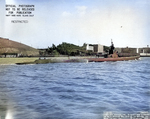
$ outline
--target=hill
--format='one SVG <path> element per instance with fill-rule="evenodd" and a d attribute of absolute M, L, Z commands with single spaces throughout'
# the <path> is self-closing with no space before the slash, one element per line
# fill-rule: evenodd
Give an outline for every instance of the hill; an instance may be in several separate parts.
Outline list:
<path fill-rule="evenodd" d="M 39 51 L 36 49 L 21 43 L 16 42 L 8 39 L 2 38 L 0 36 L 0 55 L 8 55 L 17 54 L 19 56 L 35 56 L 39 55 Z"/>

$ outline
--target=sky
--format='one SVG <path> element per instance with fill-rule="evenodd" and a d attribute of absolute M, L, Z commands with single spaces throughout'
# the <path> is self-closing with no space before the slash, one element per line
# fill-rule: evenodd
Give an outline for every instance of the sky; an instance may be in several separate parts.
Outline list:
<path fill-rule="evenodd" d="M 150 0 L 31 0 L 0 0 L 0 37 L 7 38 L 31 46 L 35 48 L 45 48 L 50 47 L 54 44 L 57 45 L 63 42 L 71 43 L 73 44 L 82 46 L 83 43 L 94 44 L 99 44 L 109 46 L 111 45 L 111 38 L 116 48 L 117 47 L 135 47 L 137 48 L 150 46 Z M 35 5 L 35 11 L 33 11 L 34 17 L 6 17 L 6 11 L 5 4 L 26 5 Z M 28 23 L 11 23 L 12 20 L 28 20 Z"/>

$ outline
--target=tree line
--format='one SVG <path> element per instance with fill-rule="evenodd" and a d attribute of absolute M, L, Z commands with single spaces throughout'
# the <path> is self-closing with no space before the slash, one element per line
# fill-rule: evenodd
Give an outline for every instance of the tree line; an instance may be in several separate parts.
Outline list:
<path fill-rule="evenodd" d="M 57 56 L 61 55 L 76 56 L 80 56 L 78 55 L 83 56 L 95 55 L 98 54 L 91 51 L 87 51 L 86 48 L 87 44 L 85 43 L 81 46 L 79 46 L 72 44 L 64 42 L 63 41 L 61 45 L 60 43 L 57 47 L 55 44 L 52 44 L 52 46 L 45 49 L 39 50 L 40 55 L 43 56 Z M 104 46 L 104 51 L 107 52 L 109 51 L 109 47 L 108 46 Z"/>
<path fill-rule="evenodd" d="M 41 50 L 39 51 L 40 55 L 50 55 L 54 56 L 58 55 L 62 55 L 75 56 L 83 54 L 86 54 L 86 44 L 83 44 L 83 46 L 79 46 L 72 44 L 64 42 L 61 44 L 60 44 L 57 46 L 53 44 L 51 45 L 53 46 L 46 48 L 48 49 Z"/>

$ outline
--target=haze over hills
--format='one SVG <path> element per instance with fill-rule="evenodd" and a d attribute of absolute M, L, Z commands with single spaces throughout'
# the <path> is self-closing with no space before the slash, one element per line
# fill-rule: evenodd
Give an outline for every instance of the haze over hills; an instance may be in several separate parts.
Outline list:
<path fill-rule="evenodd" d="M 1 38 L 0 36 L 0 54 L 17 54 L 25 56 L 35 56 L 39 55 L 39 51 L 36 49 L 21 43 L 16 42 L 5 38 Z"/>

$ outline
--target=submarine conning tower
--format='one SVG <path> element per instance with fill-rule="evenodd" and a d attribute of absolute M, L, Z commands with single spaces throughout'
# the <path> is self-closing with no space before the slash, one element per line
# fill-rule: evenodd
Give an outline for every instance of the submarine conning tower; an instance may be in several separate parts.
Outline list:
<path fill-rule="evenodd" d="M 109 55 L 112 54 L 113 54 L 113 50 L 115 49 L 112 39 L 111 40 L 111 45 L 109 51 Z"/>

